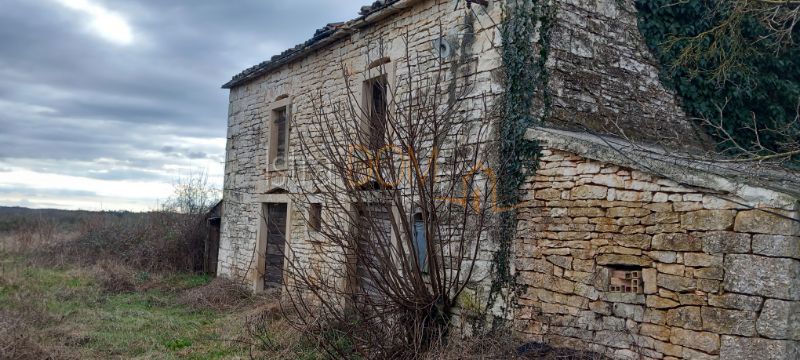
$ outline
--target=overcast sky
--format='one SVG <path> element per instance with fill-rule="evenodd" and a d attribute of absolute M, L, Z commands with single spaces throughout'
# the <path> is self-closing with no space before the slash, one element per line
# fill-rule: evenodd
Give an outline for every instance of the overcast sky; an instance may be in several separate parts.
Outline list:
<path fill-rule="evenodd" d="M 351 19 L 366 0 L 0 0 L 0 206 L 21 206 L 41 208 L 145 210 L 155 208 L 158 201 L 167 197 L 176 178 L 206 171 L 211 182 L 222 186 L 228 92 L 219 87 L 240 71 L 305 40 L 326 23 Z"/>

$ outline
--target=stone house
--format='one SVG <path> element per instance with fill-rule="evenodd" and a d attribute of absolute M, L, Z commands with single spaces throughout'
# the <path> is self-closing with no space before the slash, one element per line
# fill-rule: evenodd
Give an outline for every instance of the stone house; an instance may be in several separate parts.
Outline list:
<path fill-rule="evenodd" d="M 631 0 L 553 0 L 548 59 L 543 63 L 550 77 L 542 90 L 550 94 L 549 107 L 540 126 L 529 128 L 526 137 L 541 144 L 537 173 L 523 184 L 524 202 L 519 211 L 511 261 L 521 291 L 506 300 L 513 305 L 507 314 L 521 338 L 558 346 L 593 350 L 619 359 L 794 359 L 800 357 L 800 192 L 794 184 L 740 176 L 742 169 L 677 159 L 651 144 L 667 137 L 679 139 L 682 150 L 701 148 L 703 141 L 681 111 L 678 99 L 660 84 L 657 66 L 637 29 L 636 11 Z M 246 279 L 256 291 L 280 285 L 289 262 L 313 262 L 320 255 L 313 232 L 321 208 L 292 201 L 300 187 L 285 178 L 285 163 L 276 163 L 298 151 L 298 134 L 309 131 L 308 120 L 314 112 L 312 94 L 322 91 L 332 98 L 347 98 L 347 80 L 366 98 L 376 76 L 391 79 L 401 76 L 409 53 L 468 59 L 474 75 L 475 93 L 460 99 L 472 120 L 488 115 L 473 100 L 482 93 L 491 105 L 504 97 L 501 25 L 507 1 L 490 1 L 484 6 L 475 1 L 435 0 L 386 0 L 363 8 L 359 18 L 320 29 L 309 41 L 242 72 L 223 86 L 230 91 L 224 203 L 217 274 Z M 489 258 L 476 260 L 486 273 L 492 271 Z M 346 80 L 339 74 L 342 65 L 352 73 Z M 376 74 L 375 61 L 380 61 L 382 74 Z"/>

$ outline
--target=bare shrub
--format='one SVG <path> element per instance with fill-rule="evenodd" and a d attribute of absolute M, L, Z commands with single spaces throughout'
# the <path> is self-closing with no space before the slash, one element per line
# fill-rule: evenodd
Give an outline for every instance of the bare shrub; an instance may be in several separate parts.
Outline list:
<path fill-rule="evenodd" d="M 198 272 L 203 270 L 203 255 L 206 238 L 208 234 L 205 214 L 216 201 L 216 191 L 208 185 L 205 176 L 201 174 L 179 179 L 175 186 L 174 195 L 168 199 L 160 210 L 143 213 L 119 212 L 107 212 L 95 213 L 81 212 L 79 217 L 70 218 L 72 235 L 60 241 L 52 241 L 53 235 L 61 223 L 53 217 L 42 216 L 39 221 L 23 221 L 23 225 L 16 225 L 20 234 L 16 242 L 22 244 L 35 244 L 20 250 L 28 251 L 34 249 L 35 258 L 45 265 L 61 265 L 67 263 L 91 266 L 105 262 L 126 265 L 140 271 L 151 272 Z"/>
<path fill-rule="evenodd" d="M 470 286 L 479 287 L 477 261 L 492 229 L 496 229 L 494 213 L 504 211 L 496 204 L 496 173 L 487 166 L 496 143 L 491 131 L 495 113 L 489 106 L 489 94 L 476 88 L 477 78 L 475 65 L 465 53 L 464 58 L 447 61 L 419 56 L 407 48 L 405 57 L 365 70 L 365 85 L 371 89 L 369 99 L 359 99 L 359 76 L 343 64 L 341 72 L 347 98 L 332 98 L 321 91 L 308 97 L 314 114 L 303 121 L 304 130 L 297 132 L 300 150 L 294 166 L 305 176 L 292 181 L 300 188 L 291 202 L 309 210 L 314 203 L 321 209 L 315 236 L 323 248 L 309 262 L 294 244 L 287 244 L 287 271 L 283 295 L 289 299 L 291 318 L 332 357 L 397 358 L 418 358 L 431 348 L 447 342 L 459 296 Z M 388 78 L 387 66 L 395 66 L 394 78 Z"/>
<path fill-rule="evenodd" d="M 297 326 L 298 321 L 287 318 L 279 302 L 274 300 L 266 302 L 259 307 L 244 316 L 244 336 L 237 340 L 248 345 L 250 358 L 255 359 L 280 359 L 303 358 L 313 359 L 324 358 L 331 358 L 330 354 L 325 352 L 323 345 L 316 341 L 315 337 L 307 336 L 307 334 L 314 329 Z"/>
<path fill-rule="evenodd" d="M 105 261 L 127 265 L 141 271 L 155 272 L 178 271 L 201 271 L 203 264 L 203 245 L 207 234 L 203 216 L 172 213 L 159 211 L 147 213 L 100 213 L 89 217 L 80 224 L 77 234 L 73 239 L 48 245 L 36 254 L 36 259 L 46 265 L 59 265 L 70 263 L 91 266 Z"/>
<path fill-rule="evenodd" d="M 211 309 L 221 311 L 239 308 L 246 304 L 251 304 L 254 299 L 252 292 L 239 283 L 226 278 L 215 278 L 212 282 L 206 285 L 189 290 L 182 296 L 181 303 L 197 309 Z"/>
<path fill-rule="evenodd" d="M 173 193 L 171 197 L 166 200 L 162 206 L 162 210 L 177 213 L 203 215 L 219 201 L 219 190 L 214 188 L 208 181 L 207 175 L 204 171 L 198 173 L 191 173 L 187 176 L 178 178 L 173 187 Z"/>
<path fill-rule="evenodd" d="M 105 259 L 97 263 L 93 268 L 93 276 L 98 282 L 103 292 L 108 293 L 122 293 L 135 291 L 137 287 L 135 279 L 136 272 L 128 266 Z"/>
<path fill-rule="evenodd" d="M 34 249 L 36 249 L 63 238 L 64 233 L 58 231 L 60 223 L 54 218 L 42 215 L 36 216 L 24 217 L 20 216 L 11 224 L 7 224 L 7 228 L 3 237 L 3 241 L 0 241 L 0 250 L 12 253 L 26 253 Z"/>
<path fill-rule="evenodd" d="M 5 314 L 0 313 L 0 358 L 12 360 L 45 359 L 60 359 L 61 357 L 54 354 L 44 348 L 34 339 L 30 329 L 18 320 L 5 318 Z"/>

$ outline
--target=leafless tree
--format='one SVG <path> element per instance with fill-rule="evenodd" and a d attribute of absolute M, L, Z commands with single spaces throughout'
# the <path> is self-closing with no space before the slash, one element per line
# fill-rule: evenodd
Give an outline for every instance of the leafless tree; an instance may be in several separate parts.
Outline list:
<path fill-rule="evenodd" d="M 719 81 L 725 81 L 732 70 L 747 71 L 745 60 L 759 54 L 760 48 L 752 45 L 753 41 L 770 45 L 764 48 L 777 53 L 794 44 L 794 35 L 796 26 L 800 20 L 800 1 L 788 0 L 719 0 L 710 2 L 711 6 L 707 16 L 721 19 L 712 27 L 691 36 L 678 36 L 668 39 L 664 45 L 667 50 L 677 46 L 681 47 L 680 53 L 671 66 L 687 69 L 690 73 L 709 72 L 713 78 Z M 745 35 L 751 19 L 757 21 L 765 30 L 764 34 L 755 39 Z M 709 69 L 701 69 L 701 64 L 717 64 Z M 678 0 L 674 4 L 681 4 L 686 0 Z"/>
<path fill-rule="evenodd" d="M 203 215 L 219 201 L 220 190 L 215 188 L 209 183 L 207 174 L 203 171 L 194 171 L 185 176 L 178 177 L 175 181 L 172 195 L 161 205 L 163 211 L 194 215 Z"/>
<path fill-rule="evenodd" d="M 371 68 L 358 74 L 344 65 L 340 69 L 347 93 L 338 98 L 319 92 L 309 98 L 315 112 L 311 118 L 297 118 L 299 155 L 291 168 L 303 170 L 294 176 L 293 202 L 301 209 L 320 208 L 322 217 L 302 215 L 316 231 L 308 235 L 312 244 L 289 241 L 284 294 L 293 317 L 333 355 L 359 354 L 371 358 L 414 358 L 431 346 L 446 339 L 460 294 L 475 280 L 476 262 L 484 248 L 493 213 L 500 210 L 494 204 L 495 177 L 490 167 L 492 113 L 486 94 L 475 90 L 476 75 L 475 60 L 466 55 L 448 59 L 436 53 L 411 53 L 407 45 L 404 59 L 378 58 L 370 61 Z"/>
<path fill-rule="evenodd" d="M 800 153 L 800 98 L 798 98 L 794 116 L 786 121 L 774 126 L 759 124 L 759 120 L 755 114 L 751 114 L 751 122 L 734 131 L 748 132 L 753 141 L 746 144 L 739 141 L 726 124 L 724 113 L 725 104 L 717 107 L 717 116 L 713 118 L 704 118 L 696 119 L 705 128 L 710 130 L 718 140 L 717 148 L 725 149 L 725 153 L 731 155 L 726 159 L 718 159 L 719 162 L 736 163 L 749 163 L 759 165 L 766 165 L 790 167 L 796 166 L 797 157 Z M 764 138 L 773 139 L 768 143 Z"/>

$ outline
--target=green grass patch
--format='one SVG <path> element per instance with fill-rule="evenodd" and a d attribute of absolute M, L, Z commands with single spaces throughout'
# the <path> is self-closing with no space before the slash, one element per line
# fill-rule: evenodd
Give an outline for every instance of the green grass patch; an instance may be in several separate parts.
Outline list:
<path fill-rule="evenodd" d="M 179 289 L 188 289 L 201 286 L 206 285 L 212 281 L 213 277 L 209 275 L 203 274 L 176 274 L 167 277 L 164 282 L 171 287 Z"/>
<path fill-rule="evenodd" d="M 35 333 L 47 334 L 66 332 L 61 336 L 42 336 L 40 340 L 46 345 L 58 346 L 67 343 L 67 347 L 82 358 L 103 359 L 111 357 L 132 358 L 185 359 L 247 358 L 247 349 L 240 345 L 224 341 L 221 332 L 222 325 L 231 314 L 212 310 L 197 310 L 182 304 L 180 300 L 182 290 L 204 285 L 211 281 L 211 277 L 189 274 L 173 275 L 162 279 L 168 287 L 158 286 L 151 290 L 113 294 L 105 294 L 89 272 L 78 269 L 51 269 L 31 266 L 0 254 L 4 267 L 0 273 L 0 309 L 6 309 L 22 316 L 31 311 L 31 302 L 37 302 L 36 311 L 46 312 L 48 323 L 44 324 L 36 323 Z"/>

